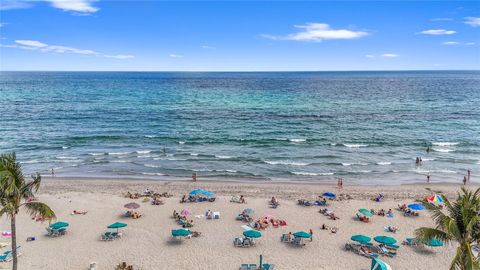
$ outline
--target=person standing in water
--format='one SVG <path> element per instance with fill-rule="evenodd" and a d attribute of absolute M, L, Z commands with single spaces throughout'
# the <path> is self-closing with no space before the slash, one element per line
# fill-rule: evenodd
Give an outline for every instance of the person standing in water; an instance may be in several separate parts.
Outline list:
<path fill-rule="evenodd" d="M 471 172 L 471 171 L 469 168 L 467 171 L 467 182 L 470 182 Z"/>
<path fill-rule="evenodd" d="M 429 153 L 431 149 L 430 150 L 430 146 L 427 146 L 426 151 L 428 153 Z"/>
<path fill-rule="evenodd" d="M 53 169 L 52 167 L 51 172 L 52 177 L 55 177 L 54 168 Z"/>
<path fill-rule="evenodd" d="M 427 176 L 427 183 L 431 182 L 430 181 L 430 174 L 428 171 Z"/>

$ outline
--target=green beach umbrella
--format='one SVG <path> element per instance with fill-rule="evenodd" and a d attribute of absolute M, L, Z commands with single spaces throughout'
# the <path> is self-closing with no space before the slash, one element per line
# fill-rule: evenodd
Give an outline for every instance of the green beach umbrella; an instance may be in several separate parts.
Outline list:
<path fill-rule="evenodd" d="M 58 229 L 66 227 L 70 226 L 69 225 L 69 223 L 65 222 L 55 222 L 57 223 L 50 224 L 49 227 L 53 229 Z"/>
<path fill-rule="evenodd" d="M 374 240 L 380 243 L 388 245 L 394 244 L 398 241 L 397 240 L 391 237 L 385 236 L 378 236 L 374 237 Z"/>
<path fill-rule="evenodd" d="M 111 224 L 108 226 L 106 227 L 112 229 L 117 229 L 117 231 L 118 233 L 118 229 L 121 228 L 126 227 L 127 225 L 127 224 L 119 222 L 114 222 L 116 223 Z"/>
<path fill-rule="evenodd" d="M 190 235 L 190 230 L 184 229 L 179 229 L 175 230 L 172 230 L 172 236 L 176 237 L 181 236 L 185 236 L 183 237 Z"/>
<path fill-rule="evenodd" d="M 358 208 L 358 212 L 359 212 L 365 216 L 369 217 L 373 216 L 373 215 L 370 210 L 363 208 L 359 209 Z"/>
<path fill-rule="evenodd" d="M 367 236 L 363 235 L 355 235 L 351 237 L 351 240 L 361 243 L 367 243 L 371 241 L 371 238 Z"/>
<path fill-rule="evenodd" d="M 260 232 L 255 230 L 247 230 L 249 231 L 244 231 L 243 234 L 245 237 L 252 238 L 258 238 L 262 236 Z"/>
<path fill-rule="evenodd" d="M 296 232 L 293 234 L 295 237 L 306 238 L 310 238 L 312 237 L 311 234 L 308 233 L 303 231 L 298 231 L 300 232 Z"/>
<path fill-rule="evenodd" d="M 436 247 L 443 246 L 444 243 L 441 241 L 436 239 L 432 239 L 427 241 L 426 240 L 425 244 L 432 247 Z"/>

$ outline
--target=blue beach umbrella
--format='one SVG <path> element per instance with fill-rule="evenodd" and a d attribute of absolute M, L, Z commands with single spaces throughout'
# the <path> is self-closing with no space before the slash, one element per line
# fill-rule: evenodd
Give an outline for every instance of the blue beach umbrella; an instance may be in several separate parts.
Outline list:
<path fill-rule="evenodd" d="M 409 204 L 408 207 L 409 208 L 413 210 L 419 211 L 421 210 L 425 210 L 425 207 L 423 205 L 414 203 L 415 204 Z"/>
<path fill-rule="evenodd" d="M 308 233 L 303 231 L 298 231 L 300 232 L 296 232 L 293 234 L 295 237 L 306 238 L 310 238 L 312 237 L 311 234 Z"/>
<path fill-rule="evenodd" d="M 324 198 L 325 197 L 334 198 L 336 197 L 335 193 L 330 192 L 327 192 L 323 193 Z"/>
<path fill-rule="evenodd" d="M 377 258 L 372 258 L 371 269 L 372 270 L 392 270 L 392 269 L 388 264 L 381 260 Z"/>
<path fill-rule="evenodd" d="M 204 193 L 203 192 L 203 190 L 201 189 L 194 189 L 196 190 L 192 190 L 189 194 L 190 195 L 196 195 Z"/>

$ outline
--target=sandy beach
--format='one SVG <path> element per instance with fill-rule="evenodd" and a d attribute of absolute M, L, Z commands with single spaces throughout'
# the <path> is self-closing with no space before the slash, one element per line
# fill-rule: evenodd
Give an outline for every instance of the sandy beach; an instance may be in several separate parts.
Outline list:
<path fill-rule="evenodd" d="M 66 235 L 54 238 L 46 236 L 47 223 L 36 222 L 21 212 L 17 220 L 18 241 L 24 253 L 19 259 L 19 269 L 89 269 L 90 262 L 96 262 L 98 270 L 113 269 L 116 264 L 124 261 L 139 269 L 238 269 L 241 263 L 258 263 L 259 254 L 264 255 L 264 262 L 274 264 L 276 269 L 369 269 L 370 260 L 345 250 L 344 245 L 356 234 L 392 236 L 400 242 L 412 235 L 415 228 L 433 225 L 428 213 L 422 211 L 419 217 L 405 217 L 395 209 L 393 218 L 374 216 L 370 223 L 363 223 L 353 219 L 358 208 L 393 210 L 400 203 L 408 203 L 439 191 L 452 199 L 461 186 L 448 184 L 385 186 L 345 186 L 341 191 L 332 185 L 292 184 L 265 184 L 210 182 L 206 183 L 92 179 L 44 179 L 38 198 L 52 207 L 56 213 L 59 221 L 67 221 L 70 225 Z M 382 258 L 395 269 L 446 269 L 454 255 L 455 245 L 435 248 L 414 248 L 402 245 L 396 258 Z M 255 247 L 247 248 L 234 247 L 233 238 L 242 236 L 244 223 L 234 219 L 245 207 L 254 208 L 256 218 L 268 213 L 287 221 L 287 226 L 276 228 L 270 227 L 263 231 Z M 192 229 L 202 233 L 201 237 L 174 241 L 170 230 L 180 228 L 172 217 L 172 211 L 185 209 L 191 209 L 195 225 Z M 333 221 L 318 212 L 319 206 L 298 206 L 297 199 L 312 199 L 326 191 L 336 192 L 338 200 L 329 202 L 329 207 L 341 219 Z M 141 193 L 148 188 L 160 193 L 165 192 L 172 193 L 173 197 L 164 199 L 165 204 L 157 206 L 139 199 L 133 200 L 123 196 L 127 191 Z M 180 197 L 196 187 L 211 190 L 217 194 L 216 202 L 189 203 L 179 204 Z M 280 236 L 284 233 L 313 229 L 313 242 L 308 241 L 304 247 L 297 247 L 280 242 Z M 100 241 L 100 235 L 107 230 L 106 226 L 117 221 L 127 223 L 128 227 L 122 229 L 123 238 L 113 241 Z M 123 205 L 133 201 L 141 205 L 138 211 L 144 215 L 137 220 L 122 217 L 126 210 Z M 194 217 L 208 210 L 221 212 L 220 220 L 208 220 L 204 217 Z M 247 204 L 230 203 L 231 195 L 246 195 Z M 280 206 L 276 209 L 270 208 L 268 202 L 272 195 L 280 200 Z M 383 226 L 394 225 L 400 229 L 396 234 L 384 232 Z M 321 224 L 338 227 L 336 234 L 320 229 Z M 1 218 L 1 231 L 9 230 L 9 220 Z M 386 199 L 379 203 L 371 200 L 381 191 Z M 72 210 L 84 210 L 89 212 L 85 215 L 71 215 Z M 36 241 L 26 242 L 27 237 L 36 236 Z M 2 237 L 1 242 L 10 242 L 9 237 Z M 2 263 L 1 268 L 8 268 L 11 263 Z"/>

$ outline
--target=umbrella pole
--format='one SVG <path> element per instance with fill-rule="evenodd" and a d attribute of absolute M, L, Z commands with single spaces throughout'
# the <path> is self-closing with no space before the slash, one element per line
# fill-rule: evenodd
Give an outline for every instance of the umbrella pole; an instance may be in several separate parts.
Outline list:
<path fill-rule="evenodd" d="M 262 265 L 262 261 L 263 257 L 264 256 L 260 255 L 260 259 L 259 268 L 260 270 L 263 269 Z"/>

